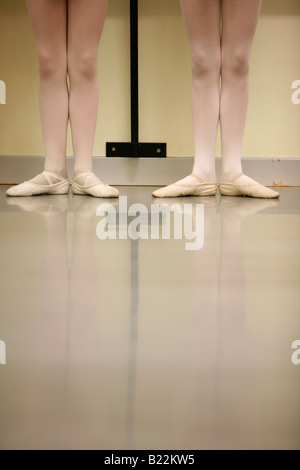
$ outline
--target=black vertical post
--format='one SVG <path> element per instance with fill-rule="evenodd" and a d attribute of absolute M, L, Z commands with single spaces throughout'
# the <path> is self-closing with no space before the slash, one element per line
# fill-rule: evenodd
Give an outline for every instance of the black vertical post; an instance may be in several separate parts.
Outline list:
<path fill-rule="evenodd" d="M 131 88 L 131 142 L 106 142 L 106 157 L 166 157 L 166 143 L 139 143 L 139 72 L 138 58 L 139 54 L 138 39 L 138 0 L 130 0 L 130 58 Z"/>
<path fill-rule="evenodd" d="M 131 142 L 134 144 L 136 152 L 138 150 L 139 132 L 139 94 L 138 71 L 138 0 L 130 0 L 130 46 L 131 68 Z"/>

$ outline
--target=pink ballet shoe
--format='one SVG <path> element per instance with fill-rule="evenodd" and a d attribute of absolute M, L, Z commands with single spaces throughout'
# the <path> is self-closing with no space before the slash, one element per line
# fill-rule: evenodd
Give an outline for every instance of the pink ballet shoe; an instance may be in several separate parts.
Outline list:
<path fill-rule="evenodd" d="M 165 198 L 191 196 L 212 196 L 216 195 L 217 189 L 217 183 L 204 183 L 195 173 L 190 174 L 200 183 L 198 184 L 185 184 L 177 183 L 171 184 L 165 187 L 155 190 L 152 194 L 153 197 L 161 198 Z"/>
<path fill-rule="evenodd" d="M 224 196 L 244 196 L 256 198 L 264 198 L 266 199 L 277 198 L 281 195 L 279 193 L 258 183 L 256 184 L 237 184 L 236 182 L 244 173 L 240 173 L 234 177 L 230 183 L 220 183 L 219 186 L 220 194 Z"/>

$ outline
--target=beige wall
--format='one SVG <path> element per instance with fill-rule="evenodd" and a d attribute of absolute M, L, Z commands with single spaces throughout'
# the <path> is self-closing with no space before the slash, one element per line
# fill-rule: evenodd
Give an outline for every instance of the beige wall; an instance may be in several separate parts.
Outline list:
<path fill-rule="evenodd" d="M 249 157 L 300 158 L 300 106 L 292 103 L 292 82 L 300 78 L 300 0 L 263 0 L 263 8 L 253 48 L 251 70 L 251 96 L 244 144 L 243 155 Z M 140 140 L 168 142 L 168 156 L 193 156 L 193 141 L 190 108 L 190 61 L 188 45 L 181 17 L 179 0 L 140 0 Z M 28 21 L 24 0 L 0 0 L 0 80 L 5 81 L 7 89 L 6 105 L 0 105 L 0 155 L 43 155 L 37 96 L 37 68 L 34 40 Z M 101 94 L 99 115 L 94 154 L 99 156 L 105 155 L 105 141 L 130 141 L 129 94 L 129 0 L 110 0 L 108 16 L 99 52 Z M 69 142 L 68 155 L 73 153 Z M 216 154 L 220 154 L 218 141 Z"/>

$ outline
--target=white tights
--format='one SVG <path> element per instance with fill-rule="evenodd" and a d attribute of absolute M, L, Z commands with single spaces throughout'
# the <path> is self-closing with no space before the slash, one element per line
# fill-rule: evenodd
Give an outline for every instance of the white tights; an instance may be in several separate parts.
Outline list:
<path fill-rule="evenodd" d="M 74 157 L 74 174 L 92 170 L 92 159 L 94 139 L 98 109 L 98 84 L 97 69 L 98 47 L 106 15 L 108 0 L 42 0 L 27 0 L 27 7 L 37 46 L 39 69 L 39 93 L 40 111 L 45 151 L 45 170 L 61 175 L 66 178 L 66 148 L 68 119 L 70 119 Z M 40 174 L 31 181 L 40 184 L 46 184 L 44 176 Z M 68 74 L 70 86 L 66 83 Z"/>
<path fill-rule="evenodd" d="M 245 125 L 248 101 L 249 58 L 253 39 L 260 11 L 262 0 L 188 0 L 181 0 L 182 12 L 190 44 L 192 60 L 192 106 L 194 133 L 194 143 L 195 155 L 193 172 L 206 182 L 216 182 L 215 165 L 215 151 L 217 128 L 220 122 L 222 146 L 221 182 L 229 182 L 238 174 L 242 172 L 241 159 L 243 134 Z M 240 184 L 256 184 L 256 182 L 244 174 L 236 182 Z M 188 176 L 179 182 L 189 184 L 198 184 L 192 176 Z"/>

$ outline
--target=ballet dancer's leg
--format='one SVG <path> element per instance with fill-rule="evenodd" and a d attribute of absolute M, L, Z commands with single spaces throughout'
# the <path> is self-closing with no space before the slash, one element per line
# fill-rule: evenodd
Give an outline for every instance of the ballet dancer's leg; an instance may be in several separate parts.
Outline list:
<path fill-rule="evenodd" d="M 221 51 L 222 63 L 221 70 L 222 82 L 220 106 L 220 117 L 222 148 L 222 159 L 221 182 L 220 188 L 221 194 L 236 195 L 247 195 L 255 197 L 276 197 L 280 195 L 272 190 L 264 187 L 242 173 L 241 157 L 243 137 L 247 111 L 249 87 L 249 61 L 252 44 L 261 7 L 262 0 L 222 0 L 222 32 Z"/>
<path fill-rule="evenodd" d="M 220 0 L 181 0 L 181 6 L 190 46 L 192 61 L 192 107 L 194 138 L 194 148 L 195 156 L 192 174 L 172 185 L 155 191 L 153 195 L 157 197 L 166 197 L 187 195 L 191 192 L 195 195 L 201 195 L 204 189 L 204 195 L 215 194 L 216 190 L 216 184 L 205 187 L 198 183 L 215 183 L 216 179 L 215 170 L 215 151 L 217 130 L 219 118 L 219 86 L 221 62 L 220 49 Z"/>
<path fill-rule="evenodd" d="M 74 157 L 74 174 L 73 191 L 78 194 L 88 194 L 98 197 L 113 197 L 118 195 L 118 191 L 104 184 L 94 175 L 92 167 L 92 158 L 95 132 L 98 112 L 99 89 L 97 69 L 98 49 L 107 11 L 108 0 L 70 0 L 68 4 L 68 70 L 70 81 L 70 88 L 69 111 L 71 125 Z"/>
<path fill-rule="evenodd" d="M 27 182 L 9 189 L 7 193 L 10 196 L 28 196 L 47 193 L 60 194 L 68 192 L 69 185 L 67 180 L 66 167 L 66 147 L 68 112 L 66 33 L 67 17 L 67 0 L 27 0 L 27 7 L 36 42 L 39 68 L 39 95 L 40 111 L 45 151 L 45 163 L 44 168 L 46 172 L 39 175 Z"/>

